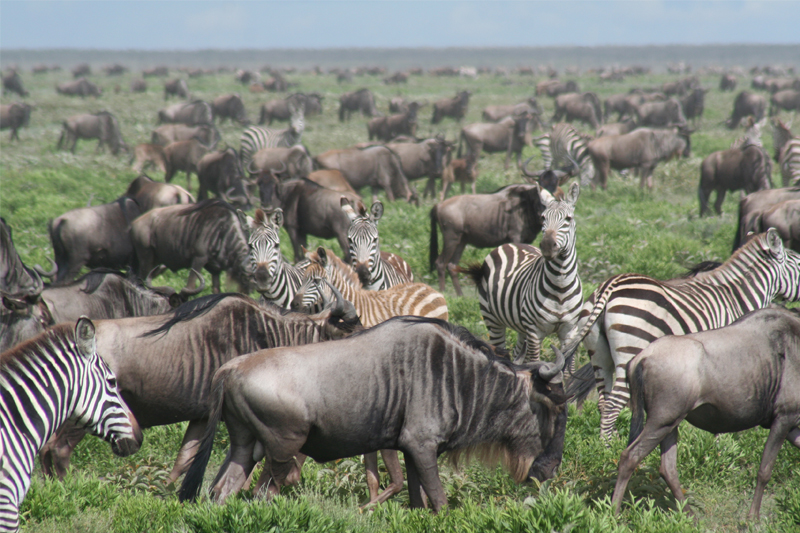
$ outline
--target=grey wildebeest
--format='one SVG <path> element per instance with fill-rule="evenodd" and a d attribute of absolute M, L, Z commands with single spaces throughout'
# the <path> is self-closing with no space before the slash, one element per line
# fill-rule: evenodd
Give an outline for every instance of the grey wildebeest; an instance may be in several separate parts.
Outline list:
<path fill-rule="evenodd" d="M 339 118 L 340 122 L 350 119 L 351 114 L 355 112 L 359 112 L 364 116 L 371 117 L 379 115 L 375 102 L 374 96 L 368 88 L 363 88 L 356 91 L 348 92 L 341 95 L 340 98 Z"/>
<path fill-rule="evenodd" d="M 694 89 L 699 87 L 700 83 L 698 78 L 693 76 L 674 81 L 663 83 L 661 89 L 664 94 L 668 96 L 678 95 L 681 96 Z"/>
<path fill-rule="evenodd" d="M 166 174 L 167 170 L 167 166 L 163 148 L 161 145 L 147 143 L 143 143 L 137 145 L 134 149 L 131 161 L 132 169 L 138 173 L 140 173 L 147 168 L 152 166 Z"/>
<path fill-rule="evenodd" d="M 282 176 L 290 179 L 307 177 L 313 171 L 313 162 L 305 146 L 300 144 L 289 147 L 271 148 L 262 148 L 254 154 L 248 165 L 247 171 L 253 174 L 263 171 L 270 170 L 278 172 Z"/>
<path fill-rule="evenodd" d="M 634 101 L 630 93 L 622 93 L 609 96 L 604 102 L 604 121 L 608 121 L 612 113 L 618 113 L 618 120 L 621 120 L 626 117 L 633 117 L 635 114 L 635 106 L 638 102 Z"/>
<path fill-rule="evenodd" d="M 731 117 L 726 122 L 726 126 L 730 129 L 735 129 L 739 124 L 741 120 L 748 116 L 753 116 L 758 123 L 765 115 L 767 107 L 767 101 L 765 97 L 761 95 L 751 93 L 747 91 L 742 91 L 736 97 Z"/>
<path fill-rule="evenodd" d="M 705 215 L 709 210 L 710 193 L 716 190 L 717 196 L 714 205 L 715 212 L 719 215 L 727 191 L 742 189 L 749 193 L 772 188 L 771 176 L 772 164 L 769 156 L 763 148 L 755 144 L 747 144 L 743 146 L 721 151 L 714 152 L 706 157 L 701 164 L 701 173 L 698 191 L 700 206 L 700 216 Z"/>
<path fill-rule="evenodd" d="M 213 112 L 211 106 L 206 102 L 200 100 L 196 100 L 191 102 L 185 102 L 171 105 L 163 109 L 158 112 L 158 123 L 178 123 L 190 126 L 203 125 L 210 125 L 213 121 Z"/>
<path fill-rule="evenodd" d="M 80 63 L 71 69 L 71 72 L 74 78 L 78 78 L 84 76 L 91 75 L 92 71 L 90 65 L 87 63 Z"/>
<path fill-rule="evenodd" d="M 142 70 L 142 77 L 167 77 L 169 74 L 169 68 L 166 66 L 158 66 Z"/>
<path fill-rule="evenodd" d="M 63 122 L 63 129 L 57 145 L 58 150 L 63 147 L 75 153 L 78 139 L 98 139 L 97 152 L 104 150 L 104 146 L 108 146 L 112 154 L 116 155 L 122 150 L 129 150 L 122 137 L 118 121 L 112 114 L 105 110 L 95 114 L 84 114 L 72 116 Z"/>
<path fill-rule="evenodd" d="M 601 125 L 603 116 L 600 101 L 596 93 L 590 92 L 583 93 L 570 93 L 558 95 L 555 100 L 555 112 L 551 122 L 553 123 L 560 122 L 563 118 L 568 122 L 578 120 L 596 129 Z"/>
<path fill-rule="evenodd" d="M 232 147 L 222 151 L 210 152 L 203 156 L 197 164 L 197 169 L 199 186 L 198 197 L 200 201 L 208 199 L 208 193 L 212 193 L 226 202 L 243 209 L 249 209 L 251 205 L 248 187 L 255 184 L 249 180 L 245 181 L 244 174 L 241 167 L 238 155 Z"/>
<path fill-rule="evenodd" d="M 730 74 L 723 74 L 720 80 L 719 89 L 721 92 L 732 91 L 736 90 L 737 83 L 737 79 L 734 75 Z"/>
<path fill-rule="evenodd" d="M 214 99 L 211 103 L 212 110 L 214 116 L 214 120 L 219 119 L 221 124 L 226 118 L 235 121 L 244 126 L 249 124 L 246 111 L 241 96 L 235 92 L 230 94 L 222 95 Z"/>
<path fill-rule="evenodd" d="M 187 84 L 185 80 L 178 78 L 164 82 L 164 98 L 165 102 L 170 96 L 176 96 L 188 100 L 190 99 L 190 93 Z"/>
<path fill-rule="evenodd" d="M 378 139 L 387 142 L 399 135 L 415 136 L 417 127 L 417 112 L 420 106 L 417 102 L 411 102 L 408 106 L 408 110 L 403 113 L 389 116 L 374 117 L 368 122 L 367 127 L 369 140 Z"/>
<path fill-rule="evenodd" d="M 300 179 L 282 182 L 270 170 L 259 174 L 257 178 L 262 206 L 280 207 L 284 214 L 284 226 L 292 242 L 295 262 L 304 258 L 302 247 L 307 246 L 307 238 L 308 234 L 325 239 L 336 238 L 349 263 L 349 248 L 347 236 L 351 221 L 341 208 L 341 198 L 346 197 L 352 204 L 361 200 L 359 196 L 327 189 L 307 179 Z"/>
<path fill-rule="evenodd" d="M 764 489 L 771 476 L 775 460 L 784 440 L 800 448 L 800 314 L 784 309 L 762 309 L 746 315 L 727 327 L 688 335 L 663 337 L 652 343 L 627 365 L 631 380 L 631 402 L 632 418 L 629 444 L 619 459 L 619 473 L 612 499 L 615 511 L 619 512 L 628 481 L 637 465 L 659 444 L 661 448 L 661 474 L 678 502 L 686 501 L 678 477 L 677 461 L 678 427 L 684 419 L 697 428 L 716 434 L 742 431 L 758 426 L 770 429 L 759 468 L 749 518 L 758 518 Z"/>
<path fill-rule="evenodd" d="M 22 82 L 22 78 L 16 70 L 13 69 L 2 75 L 2 86 L 4 91 L 12 92 L 17 94 L 21 97 L 27 97 L 29 93 L 26 91 Z"/>
<path fill-rule="evenodd" d="M 792 111 L 796 112 L 800 111 L 800 89 L 787 89 L 775 93 L 771 96 L 770 103 L 770 108 L 769 112 L 770 116 L 775 116 L 780 109 L 788 111 Z"/>
<path fill-rule="evenodd" d="M 12 141 L 15 139 L 19 140 L 18 131 L 19 129 L 28 125 L 30 118 L 30 114 L 33 107 L 23 102 L 15 102 L 13 103 L 0 105 L 0 130 L 11 129 L 11 132 L 9 140 Z"/>
<path fill-rule="evenodd" d="M 102 89 L 95 84 L 83 78 L 74 81 L 61 83 L 56 86 L 56 93 L 71 96 L 78 96 L 82 97 L 91 96 L 98 97 L 102 95 Z"/>
<path fill-rule="evenodd" d="M 130 89 L 131 93 L 143 93 L 147 91 L 147 82 L 143 79 L 133 79 L 130 83 Z"/>
<path fill-rule="evenodd" d="M 390 202 L 397 198 L 405 198 L 409 203 L 417 201 L 416 192 L 410 186 L 404 173 L 398 156 L 385 146 L 372 146 L 363 149 L 353 148 L 338 150 L 330 150 L 319 155 L 315 159 L 319 168 L 339 170 L 353 187 L 357 191 L 366 186 L 370 186 L 373 194 L 373 200 L 377 200 L 377 191 L 383 188 Z"/>
<path fill-rule="evenodd" d="M 351 194 L 354 198 L 360 198 L 360 196 L 352 187 L 341 172 L 337 170 L 317 170 L 310 173 L 307 178 L 308 179 L 328 189 Z"/>
<path fill-rule="evenodd" d="M 180 204 L 190 204 L 195 202 L 194 197 L 180 186 L 157 182 L 145 175 L 141 175 L 132 181 L 124 195 L 133 198 L 137 203 L 142 213 L 146 212 L 154 208 Z"/>
<path fill-rule="evenodd" d="M 287 122 L 291 120 L 292 113 L 291 106 L 295 108 L 305 107 L 304 116 L 308 114 L 309 108 L 314 106 L 307 105 L 311 97 L 301 93 L 296 93 L 282 99 L 271 100 L 261 106 L 259 120 L 259 124 L 264 124 L 271 125 L 273 120 Z"/>
<path fill-rule="evenodd" d="M 520 166 L 522 148 L 526 145 L 526 136 L 531 115 L 525 113 L 512 117 L 508 117 L 497 123 L 476 123 L 465 126 L 460 132 L 458 157 L 461 157 L 461 150 L 462 142 L 466 144 L 468 154 L 473 154 L 478 158 L 482 150 L 488 153 L 501 152 L 506 152 L 504 166 L 507 170 L 511 157 L 511 153 L 515 154 L 517 167 Z"/>
<path fill-rule="evenodd" d="M 207 146 L 195 139 L 173 142 L 167 145 L 163 149 L 164 160 L 166 164 L 165 181 L 170 183 L 176 172 L 183 171 L 186 173 L 187 183 L 187 190 L 191 191 L 191 173 L 198 173 L 198 165 L 200 161 L 210 150 Z"/>
<path fill-rule="evenodd" d="M 117 375 L 118 387 L 142 429 L 185 421 L 189 423 L 168 482 L 173 482 L 181 475 L 196 451 L 196 447 L 206 428 L 210 407 L 211 381 L 217 369 L 226 362 L 241 355 L 269 348 L 319 342 L 339 338 L 353 331 L 358 322 L 350 305 L 342 301 L 317 316 L 291 313 L 270 304 L 259 304 L 245 295 L 222 294 L 203 297 L 183 305 L 167 315 L 97 321 L 97 347 L 104 360 Z M 65 427 L 42 451 L 42 467 L 46 474 L 62 478 L 67 471 L 72 451 L 85 434 L 85 430 L 72 424 Z"/>
<path fill-rule="evenodd" d="M 462 293 L 457 275 L 458 263 L 467 244 L 480 248 L 495 247 L 508 243 L 531 243 L 541 230 L 541 216 L 544 210 L 538 185 L 519 184 L 504 187 L 491 194 L 463 195 L 450 198 L 434 206 L 430 212 L 431 227 L 430 240 L 430 269 L 438 271 L 439 290 L 444 292 L 445 280 L 445 271 L 449 272 L 456 294 L 461 297 Z M 441 255 L 438 250 L 438 233 L 437 226 L 441 228 L 443 244 Z"/>
<path fill-rule="evenodd" d="M 761 214 L 768 210 L 775 205 L 790 200 L 800 200 L 800 186 L 795 187 L 764 190 L 753 193 L 740 200 L 738 212 L 737 232 L 734 241 L 732 251 L 736 250 L 746 242 L 748 234 L 753 231 Z"/>
<path fill-rule="evenodd" d="M 11 228 L 6 223 L 5 219 L 0 218 L 0 296 L 7 295 L 35 295 L 40 293 L 43 288 L 43 284 L 36 272 L 26 267 L 17 252 L 13 243 Z"/>
<path fill-rule="evenodd" d="M 188 126 L 183 124 L 165 124 L 155 129 L 152 133 L 151 138 L 151 142 L 158 145 L 165 146 L 173 142 L 195 139 L 210 149 L 214 149 L 220 140 L 220 135 L 218 130 L 214 126 L 210 125 Z"/>
<path fill-rule="evenodd" d="M 601 137 L 590 141 L 586 146 L 596 171 L 592 184 L 593 189 L 599 184 L 601 188 L 606 189 L 608 175 L 611 168 L 618 170 L 639 167 L 640 175 L 640 186 L 652 188 L 652 173 L 658 162 L 669 159 L 675 156 L 689 157 L 691 149 L 690 135 L 693 131 L 683 128 L 671 128 L 661 129 L 639 128 L 627 134 Z"/>
<path fill-rule="evenodd" d="M 535 97 L 530 97 L 527 101 L 516 104 L 506 105 L 490 105 L 483 109 L 482 116 L 483 120 L 487 122 L 498 122 L 506 117 L 527 112 L 533 115 L 541 115 L 542 110 Z"/>
<path fill-rule="evenodd" d="M 691 93 L 684 96 L 679 99 L 685 119 L 691 120 L 696 124 L 697 119 L 701 118 L 704 112 L 704 103 L 705 95 L 708 91 L 708 89 L 695 88 Z"/>
<path fill-rule="evenodd" d="M 180 490 L 181 501 L 197 497 L 219 419 L 224 420 L 231 436 L 231 449 L 211 489 L 216 500 L 222 502 L 240 489 L 258 460 L 265 456 L 269 478 L 268 497 L 278 493 L 281 486 L 299 482 L 299 469 L 306 455 L 320 462 L 386 449 L 398 449 L 405 453 L 411 507 L 423 507 L 421 487 L 430 499 L 434 513 L 448 504 L 438 473 L 436 457 L 445 452 L 452 452 L 454 461 L 475 456 L 501 458 L 516 482 L 532 477 L 542 480 L 552 477 L 561 460 L 566 419 L 566 398 L 562 389 L 561 357 L 554 363 L 537 363 L 519 368 L 494 355 L 493 350 L 464 329 L 433 319 L 400 317 L 346 339 L 325 344 L 324 348 L 311 346 L 257 352 L 231 361 L 219 369 L 212 384 L 212 408 L 208 429 Z M 363 405 L 385 405 L 389 398 L 402 398 L 389 409 L 374 409 L 372 417 L 364 417 Z M 248 393 L 258 382 L 259 397 Z M 430 370 L 445 365 L 444 373 Z M 479 411 L 467 406 L 480 405 Z M 456 384 L 445 385 L 446 378 Z"/>
<path fill-rule="evenodd" d="M 460 91 L 454 97 L 439 100 L 433 103 L 433 112 L 431 122 L 433 125 L 440 123 L 444 117 L 450 117 L 458 121 L 463 119 L 467 112 L 470 97 L 472 93 L 469 91 Z"/>
<path fill-rule="evenodd" d="M 800 253 L 800 199 L 793 199 L 784 201 L 773 205 L 763 211 L 756 214 L 749 223 L 748 232 L 761 233 L 766 231 L 770 228 L 774 228 L 778 233 L 783 241 L 785 247 Z"/>
<path fill-rule="evenodd" d="M 389 143 L 385 146 L 396 154 L 399 159 L 403 172 L 409 182 L 427 177 L 428 179 L 423 196 L 435 196 L 435 179 L 442 175 L 444 167 L 448 164 L 452 147 L 443 137 L 438 136 L 416 142 L 399 142 Z"/>
<path fill-rule="evenodd" d="M 663 127 L 684 125 L 686 121 L 680 102 L 673 98 L 663 102 L 656 102 L 644 103 L 634 107 L 634 110 L 638 126 Z"/>
<path fill-rule="evenodd" d="M 633 131 L 636 127 L 635 121 L 629 117 L 621 122 L 607 123 L 597 129 L 597 138 L 612 135 L 621 135 Z"/>
<path fill-rule="evenodd" d="M 234 208 L 220 199 L 202 201 L 189 206 L 179 205 L 154 209 L 142 215 L 131 224 L 130 235 L 136 255 L 136 269 L 140 276 L 146 275 L 158 265 L 163 264 L 174 272 L 186 268 L 192 268 L 187 286 L 192 290 L 198 273 L 204 268 L 212 275 L 212 288 L 215 293 L 220 293 L 220 273 L 226 271 L 236 280 L 243 292 L 250 292 L 250 275 L 249 251 L 245 226 Z"/>
<path fill-rule="evenodd" d="M 535 92 L 537 96 L 545 94 L 550 97 L 554 98 L 562 94 L 570 93 L 574 93 L 579 91 L 577 83 L 572 80 L 566 82 L 562 82 L 556 79 L 551 79 L 537 83 Z"/>

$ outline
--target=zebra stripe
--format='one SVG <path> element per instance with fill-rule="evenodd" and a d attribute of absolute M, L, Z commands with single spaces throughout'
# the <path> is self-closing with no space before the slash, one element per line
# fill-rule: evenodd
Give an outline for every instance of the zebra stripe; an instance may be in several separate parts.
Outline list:
<path fill-rule="evenodd" d="M 400 284 L 413 282 L 413 274 L 409 265 L 401 258 L 394 254 L 381 252 L 378 230 L 378 223 L 383 213 L 383 205 L 380 201 L 372 204 L 369 214 L 362 202 L 358 202 L 358 213 L 348 204 L 344 204 L 342 208 L 351 221 L 347 236 L 348 240 L 352 265 L 366 290 L 383 290 Z"/>
<path fill-rule="evenodd" d="M 489 332 L 489 341 L 494 347 L 505 348 L 506 328 L 512 328 L 520 334 L 515 353 L 515 362 L 539 361 L 542 338 L 557 331 L 563 347 L 569 340 L 576 329 L 583 301 L 582 287 L 577 268 L 578 263 L 575 249 L 576 227 L 573 215 L 580 188 L 578 183 L 574 182 L 564 200 L 549 202 L 544 212 L 542 250 L 525 244 L 505 244 L 488 254 L 480 270 L 480 278 L 476 279 L 482 316 Z"/>
<path fill-rule="evenodd" d="M 605 281 L 586 302 L 580 316 L 581 329 L 564 353 L 571 356 L 582 339 L 590 355 L 600 397 L 601 435 L 605 440 L 609 439 L 620 411 L 629 401 L 626 364 L 654 340 L 666 335 L 679 335 L 724 327 L 749 312 L 768 306 L 775 297 L 780 296 L 792 301 L 800 300 L 800 254 L 784 248 L 779 236 L 773 228 L 766 233 L 756 236 L 739 249 L 720 267 L 688 279 L 663 281 L 636 274 L 626 274 L 615 276 Z"/>
<path fill-rule="evenodd" d="M 779 166 L 781 170 L 783 184 L 785 187 L 792 186 L 796 186 L 800 185 L 800 138 L 795 137 L 788 141 L 781 150 L 779 160 Z"/>
<path fill-rule="evenodd" d="M 545 168 L 550 170 L 576 167 L 580 168 L 580 181 L 583 186 L 589 185 L 594 176 L 595 170 L 588 149 L 587 143 L 588 139 L 567 123 L 559 123 L 554 126 L 551 132 L 535 139 L 534 143 L 541 150 Z"/>
<path fill-rule="evenodd" d="M 289 104 L 291 112 L 290 126 L 284 129 L 280 129 L 257 126 L 250 126 L 243 131 L 241 138 L 240 156 L 243 169 L 247 169 L 254 154 L 262 148 L 291 147 L 300 143 L 304 129 L 304 107 L 294 108 L 293 104 Z"/>
<path fill-rule="evenodd" d="M 141 442 L 141 432 L 131 424 L 129 411 L 120 398 L 114 375 L 95 350 L 94 326 L 87 318 L 81 318 L 73 329 L 65 324 L 55 326 L 34 339 L 0 355 L 0 458 L 0 531 L 17 531 L 19 526 L 19 508 L 29 488 L 36 455 L 48 440 L 67 419 L 74 419 L 94 434 L 112 443 L 115 453 L 133 453 Z"/>

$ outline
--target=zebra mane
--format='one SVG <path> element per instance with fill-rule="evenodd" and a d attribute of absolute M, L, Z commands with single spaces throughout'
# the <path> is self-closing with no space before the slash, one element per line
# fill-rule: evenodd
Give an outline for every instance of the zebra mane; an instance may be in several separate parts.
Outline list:
<path fill-rule="evenodd" d="M 55 340 L 62 340 L 68 342 L 74 341 L 74 324 L 68 322 L 55 325 L 48 328 L 37 336 L 22 342 L 16 346 L 0 354 L 0 371 L 13 361 L 25 359 L 33 352 L 39 352 L 47 349 L 47 345 L 52 343 Z"/>
<path fill-rule="evenodd" d="M 749 256 L 752 251 L 768 247 L 766 240 L 766 232 L 753 237 L 731 255 L 725 262 L 712 269 L 713 262 L 710 261 L 701 263 L 692 269 L 683 277 L 690 281 L 707 281 L 715 278 L 718 272 L 725 270 L 731 265 L 742 262 L 752 262 L 748 259 L 743 259 L 739 256 Z"/>
<path fill-rule="evenodd" d="M 247 296 L 239 293 L 222 293 L 220 294 L 214 294 L 195 299 L 183 304 L 168 314 L 169 318 L 159 327 L 143 334 L 139 337 L 151 337 L 161 334 L 165 334 L 174 326 L 179 323 L 189 321 L 202 316 L 206 314 L 222 301 L 228 298 L 236 298 L 243 301 L 255 304 L 256 302 Z M 271 304 L 265 304 L 276 309 L 281 309 Z"/>

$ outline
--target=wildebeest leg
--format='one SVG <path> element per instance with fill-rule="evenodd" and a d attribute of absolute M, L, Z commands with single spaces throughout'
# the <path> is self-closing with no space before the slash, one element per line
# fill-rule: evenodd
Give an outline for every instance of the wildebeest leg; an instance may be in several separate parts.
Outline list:
<path fill-rule="evenodd" d="M 232 443 L 228 454 L 213 483 L 212 493 L 214 500 L 220 503 L 224 503 L 228 496 L 239 492 L 244 484 L 256 463 L 253 458 L 253 452 L 255 441 L 255 440 L 246 445 L 236 445 Z"/>
<path fill-rule="evenodd" d="M 64 478 L 69 468 L 71 454 L 74 449 L 87 433 L 85 429 L 76 426 L 69 422 L 62 425 L 59 429 L 50 439 L 40 453 L 40 460 L 44 474 L 50 477 L 56 476 L 59 480 Z"/>
<path fill-rule="evenodd" d="M 411 499 L 411 507 L 424 507 L 424 502 L 419 485 L 421 485 L 430 500 L 432 511 L 437 514 L 442 508 L 447 506 L 447 498 L 440 480 L 437 463 L 436 450 L 435 449 L 421 449 L 405 453 L 407 471 L 409 480 L 409 492 L 411 497 L 411 482 L 412 474 L 409 468 L 409 463 L 413 464 L 414 473 L 417 478 L 415 499 Z"/>
<path fill-rule="evenodd" d="M 274 483 L 270 489 L 270 482 L 272 479 L 272 473 L 268 464 L 265 463 L 258 480 L 254 489 L 254 494 L 259 494 L 263 491 L 267 491 L 267 493 L 272 490 L 273 494 L 267 496 L 270 497 L 275 496 L 275 490 Z M 288 484 L 294 484 L 300 480 L 300 472 L 306 460 L 307 456 L 299 453 L 295 457 L 295 461 L 297 465 L 297 477 L 296 482 L 293 478 L 288 481 Z M 245 486 L 249 486 L 252 480 L 252 471 L 251 474 Z"/>
<path fill-rule="evenodd" d="M 200 441 L 205 433 L 207 424 L 207 419 L 190 421 L 182 441 L 182 443 L 172 470 L 167 478 L 167 484 L 175 482 L 188 467 L 195 455 Z"/>
<path fill-rule="evenodd" d="M 678 427 L 677 426 L 660 442 L 661 452 L 661 462 L 659 471 L 675 497 L 680 502 L 685 502 L 685 497 L 681 488 L 678 475 L 677 462 Z"/>
<path fill-rule="evenodd" d="M 466 246 L 466 242 L 459 242 L 447 263 L 447 269 L 450 275 L 456 293 L 459 297 L 463 296 L 458 277 L 458 264 Z"/>
<path fill-rule="evenodd" d="M 191 176 L 192 172 L 188 170 L 186 171 L 187 187 L 187 191 L 190 192 L 191 192 Z"/>
<path fill-rule="evenodd" d="M 757 477 L 757 482 L 753 501 L 748 514 L 749 519 L 758 519 L 764 490 L 767 483 L 770 479 L 774 464 L 783 442 L 792 428 L 796 418 L 790 422 L 787 418 L 779 416 L 773 422 L 766 443 Z"/>
<path fill-rule="evenodd" d="M 423 195 L 425 199 L 430 195 L 433 199 L 436 196 L 435 191 L 435 177 L 429 175 Z"/>
<path fill-rule="evenodd" d="M 726 193 L 727 192 L 725 188 L 717 188 L 717 195 L 716 200 L 714 206 L 715 212 L 716 210 L 717 215 L 721 215 L 721 209 Z"/>
<path fill-rule="evenodd" d="M 377 452 L 372 452 L 364 455 L 364 461 L 366 472 L 366 477 L 369 493 L 369 502 L 363 507 L 365 508 L 377 502 L 379 486 L 379 473 Z"/>
<path fill-rule="evenodd" d="M 787 440 L 796 447 L 800 449 L 800 427 L 795 427 L 789 432 L 787 436 Z"/>

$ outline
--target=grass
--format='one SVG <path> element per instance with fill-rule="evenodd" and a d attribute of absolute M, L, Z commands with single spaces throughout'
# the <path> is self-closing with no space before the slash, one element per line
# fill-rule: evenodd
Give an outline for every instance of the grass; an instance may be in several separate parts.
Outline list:
<path fill-rule="evenodd" d="M 653 531 L 787 531 L 800 528 L 800 480 L 797 475 L 800 450 L 783 446 L 766 493 L 760 523 L 748 523 L 746 517 L 767 432 L 759 428 L 739 434 L 714 436 L 687 426 L 681 429 L 678 471 L 697 520 L 682 513 L 658 474 L 659 456 L 651 453 L 634 476 L 622 515 L 615 518 L 609 504 L 616 476 L 616 465 L 626 440 L 630 416 L 625 410 L 617 423 L 621 436 L 607 448 L 599 441 L 599 414 L 591 400 L 581 412 L 570 411 L 563 464 L 556 478 L 541 485 L 517 485 L 501 470 L 471 464 L 458 473 L 443 459 L 440 470 L 451 507 L 439 516 L 409 509 L 406 491 L 372 512 L 360 513 L 357 506 L 366 500 L 366 481 L 360 459 L 346 459 L 323 465 L 307 463 L 301 483 L 267 505 L 247 490 L 222 506 L 203 501 L 195 505 L 179 505 L 174 486 L 164 485 L 187 424 L 149 429 L 142 449 L 129 459 L 114 458 L 108 445 L 94 438 L 85 438 L 73 455 L 71 473 L 63 483 L 43 479 L 38 467 L 22 511 L 25 531 L 209 532 L 214 531 Z M 660 164 L 656 169 L 654 191 L 641 191 L 634 180 L 613 173 L 607 191 L 582 190 L 576 211 L 580 271 L 586 296 L 607 277 L 621 272 L 637 272 L 660 278 L 674 277 L 701 260 L 726 260 L 733 240 L 738 194 L 729 194 L 721 216 L 699 218 L 696 191 L 701 159 L 713 151 L 726 148 L 742 131 L 729 132 L 720 123 L 730 112 L 735 94 L 717 92 L 717 78 L 702 78 L 708 88 L 706 113 L 692 139 L 693 156 Z M 63 120 L 74 114 L 108 109 L 117 116 L 128 144 L 148 142 L 158 109 L 165 105 L 160 80 L 148 79 L 149 90 L 140 96 L 126 93 L 132 73 L 116 78 L 92 77 L 106 90 L 101 98 L 84 100 L 55 95 L 54 84 L 70 77 L 67 72 L 22 76 L 36 108 L 19 142 L 9 143 L 5 133 L 0 141 L 0 213 L 13 228 L 16 247 L 26 264 L 44 264 L 52 252 L 46 230 L 47 221 L 73 208 L 115 200 L 134 177 L 127 156 L 95 155 L 93 142 L 80 141 L 75 155 L 55 149 Z M 338 85 L 333 76 L 291 75 L 299 89 L 324 94 L 324 115 L 309 119 L 303 140 L 313 154 L 367 140 L 365 120 L 359 116 L 342 125 L 337 118 L 338 94 L 363 86 L 373 89 L 380 109 L 385 110 L 391 97 L 400 94 L 431 102 L 467 87 L 473 94 L 465 123 L 477 122 L 485 105 L 523 101 L 540 78 L 482 78 L 472 80 L 411 77 L 407 86 L 387 87 L 376 77 L 355 78 L 354 83 Z M 429 211 L 434 202 L 428 199 L 418 208 L 402 202 L 386 203 L 380 226 L 383 248 L 405 257 L 420 280 L 434 285 L 438 282 L 428 270 Z M 188 80 L 194 96 L 207 100 L 232 90 L 242 93 L 250 117 L 256 119 L 260 103 L 277 96 L 252 94 L 234 82 L 232 73 Z M 465 285 L 465 297 L 455 297 L 449 280 L 445 292 L 452 321 L 485 336 L 474 289 Z M 481 159 L 478 192 L 488 192 L 521 179 L 516 169 L 503 170 L 503 153 Z M 670 78 L 652 74 L 606 85 L 590 75 L 578 79 L 582 90 L 595 90 L 601 98 L 637 86 L 655 86 Z M 430 106 L 422 110 L 418 135 L 440 133 L 456 140 L 460 125 L 449 120 L 434 128 L 428 124 Z M 227 433 L 220 429 L 205 482 L 207 487 L 227 451 Z M 220 127 L 224 143 L 238 148 L 241 128 L 228 122 Z M 188 273 L 167 273 L 154 283 L 182 287 Z M 467 249 L 461 263 L 482 261 L 488 250 Z M 523 157 L 534 156 L 533 167 L 542 166 L 536 149 L 526 148 Z M 546 117 L 553 116 L 552 100 L 541 98 Z M 336 242 L 311 239 L 310 245 L 323 244 L 339 252 Z M 291 246 L 283 233 L 283 252 L 291 258 Z M 765 132 L 764 145 L 771 154 L 771 137 Z"/>

